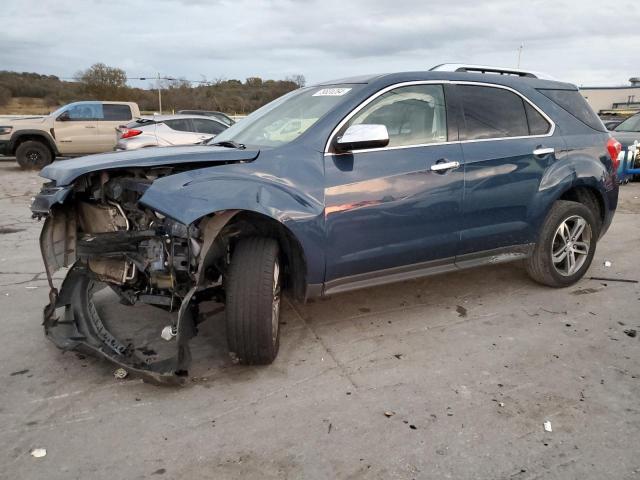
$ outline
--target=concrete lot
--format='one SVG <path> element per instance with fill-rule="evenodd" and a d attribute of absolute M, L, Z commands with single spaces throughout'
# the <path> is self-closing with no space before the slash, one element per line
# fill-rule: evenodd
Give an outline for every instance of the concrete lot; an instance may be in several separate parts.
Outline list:
<path fill-rule="evenodd" d="M 41 311 L 47 300 L 47 288 L 36 240 L 41 226 L 29 218 L 28 203 L 42 181 L 34 174 L 20 171 L 13 162 L 0 162 L 0 320 L 2 344 L 0 370 L 0 479 L 291 478 L 613 479 L 640 479 L 640 336 L 630 337 L 623 330 L 640 328 L 640 284 L 585 279 L 571 289 L 555 290 L 532 284 L 519 264 L 495 266 L 342 295 L 304 305 L 285 304 L 280 355 L 272 367 L 252 368 L 233 365 L 227 354 L 219 315 L 204 322 L 202 335 L 193 340 L 193 379 L 183 388 L 157 388 L 134 379 L 116 380 L 109 363 L 57 350 L 41 333 Z M 600 244 L 588 276 L 640 280 L 640 183 L 622 187 L 622 203 L 609 233 Z M 141 309 L 135 315 L 157 323 L 158 334 L 164 322 L 155 310 Z M 47 448 L 45 458 L 33 458 L 29 453 L 32 448 Z M 545 432 L 543 422 L 551 421 L 553 432 Z"/>

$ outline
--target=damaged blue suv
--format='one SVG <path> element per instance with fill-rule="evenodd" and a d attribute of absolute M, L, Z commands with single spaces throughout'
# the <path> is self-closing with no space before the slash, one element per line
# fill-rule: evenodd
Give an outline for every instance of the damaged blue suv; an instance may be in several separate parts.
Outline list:
<path fill-rule="evenodd" d="M 618 198 L 616 171 L 620 144 L 613 139 L 574 86 L 535 73 L 490 67 L 447 64 L 425 71 L 350 78 L 296 90 L 263 107 L 216 137 L 209 145 L 115 152 L 51 164 L 40 173 L 49 180 L 31 205 L 34 216 L 46 218 L 39 240 L 52 292 L 43 316 L 46 335 L 59 347 L 100 355 L 151 381 L 168 383 L 182 380 L 190 362 L 189 340 L 198 333 L 199 302 L 214 301 L 224 306 L 229 350 L 242 364 L 270 364 L 278 354 L 280 302 L 283 290 L 298 300 L 498 262 L 523 260 L 532 279 L 550 287 L 565 287 L 578 281 L 590 266 L 597 243 L 610 226 Z M 146 335 L 172 347 L 164 357 L 129 338 L 118 338 L 95 304 L 95 294 L 107 287 L 123 305 L 149 304 L 174 314 L 172 325 L 161 325 Z M 53 273 L 64 266 L 69 270 L 59 290 L 53 282 Z M 129 322 L 138 321 L 132 307 Z"/>

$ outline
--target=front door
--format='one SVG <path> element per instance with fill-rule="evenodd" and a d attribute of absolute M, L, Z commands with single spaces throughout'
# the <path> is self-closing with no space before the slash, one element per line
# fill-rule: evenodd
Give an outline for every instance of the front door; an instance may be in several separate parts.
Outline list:
<path fill-rule="evenodd" d="M 452 264 L 458 243 L 463 187 L 463 175 L 461 145 L 447 142 L 455 140 L 447 127 L 447 111 L 443 84 L 419 83 L 389 90 L 376 96 L 353 114 L 337 133 L 336 138 L 353 124 L 381 124 L 386 126 L 390 139 L 388 147 L 354 151 L 347 154 L 325 154 L 325 217 L 327 237 L 326 259 L 326 280 L 329 291 L 338 285 L 362 281 L 395 274 L 400 275 L 437 265 Z M 436 164 L 457 165 L 449 169 L 440 169 Z"/>
<path fill-rule="evenodd" d="M 62 155 L 74 155 L 96 153 L 96 145 L 98 141 L 98 123 L 97 119 L 102 115 L 102 105 L 98 103 L 81 102 L 81 103 L 73 104 L 58 116 L 54 123 L 54 133 L 59 150 Z"/>

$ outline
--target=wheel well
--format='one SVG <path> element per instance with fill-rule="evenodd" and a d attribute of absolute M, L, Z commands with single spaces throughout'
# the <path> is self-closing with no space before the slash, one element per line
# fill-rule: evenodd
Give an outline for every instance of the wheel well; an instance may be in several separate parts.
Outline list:
<path fill-rule="evenodd" d="M 238 239 L 253 236 L 261 236 L 273 238 L 278 241 L 282 255 L 282 260 L 284 264 L 284 288 L 290 291 L 296 299 L 303 300 L 306 292 L 306 274 L 307 266 L 302 246 L 290 230 L 280 222 L 262 214 L 248 211 L 241 211 L 232 217 L 220 232 L 213 248 L 220 248 L 220 252 L 227 252 L 227 247 L 232 251 Z"/>
<path fill-rule="evenodd" d="M 23 143 L 27 141 L 38 141 L 47 147 L 51 151 L 51 155 L 55 157 L 55 152 L 52 148 L 48 139 L 42 135 L 34 134 L 25 134 L 21 135 L 14 141 L 11 153 L 15 154 L 19 146 Z"/>
<path fill-rule="evenodd" d="M 558 200 L 565 200 L 577 202 L 585 205 L 597 215 L 601 222 L 604 221 L 605 213 L 605 208 L 604 201 L 600 193 L 595 189 L 583 186 L 577 186 L 579 187 L 574 187 L 565 192 Z"/>

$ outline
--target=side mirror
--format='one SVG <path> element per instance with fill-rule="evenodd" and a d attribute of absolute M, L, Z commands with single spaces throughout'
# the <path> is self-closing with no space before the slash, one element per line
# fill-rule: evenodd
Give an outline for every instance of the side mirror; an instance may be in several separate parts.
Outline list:
<path fill-rule="evenodd" d="M 386 147 L 389 143 L 389 137 L 387 129 L 385 125 L 377 124 L 360 124 L 350 126 L 341 137 L 338 137 L 335 147 L 340 152 L 345 152 L 364 149 Z"/>
<path fill-rule="evenodd" d="M 57 121 L 68 121 L 70 120 L 70 116 L 68 111 L 66 111 L 62 113 L 57 117 Z"/>

